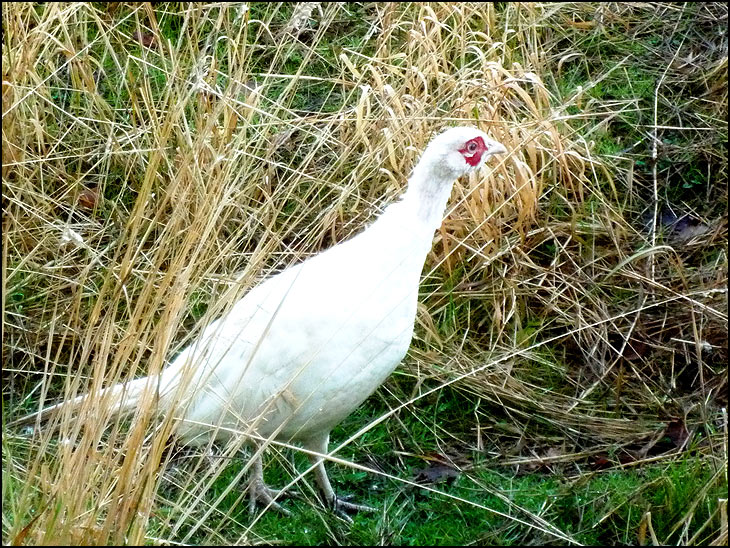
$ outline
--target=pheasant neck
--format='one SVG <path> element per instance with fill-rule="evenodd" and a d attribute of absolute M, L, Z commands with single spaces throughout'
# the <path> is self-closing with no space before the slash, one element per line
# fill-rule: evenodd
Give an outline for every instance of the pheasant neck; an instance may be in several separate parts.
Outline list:
<path fill-rule="evenodd" d="M 417 220 L 429 233 L 429 238 L 441 225 L 448 200 L 452 190 L 455 176 L 447 170 L 439 163 L 430 161 L 425 156 L 415 168 L 409 180 L 407 191 L 403 196 L 403 201 L 413 213 Z"/>

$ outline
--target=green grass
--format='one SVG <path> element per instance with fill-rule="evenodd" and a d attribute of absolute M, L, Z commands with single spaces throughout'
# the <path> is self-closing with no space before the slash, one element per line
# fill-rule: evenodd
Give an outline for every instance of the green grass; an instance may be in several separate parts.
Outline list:
<path fill-rule="evenodd" d="M 454 545 L 471 544 L 484 545 L 563 544 L 566 537 L 585 545 L 636 544 L 650 534 L 640 526 L 650 512 L 654 534 L 670 543 L 685 544 L 696 531 L 700 545 L 711 539 L 712 530 L 700 530 L 710 518 L 711 504 L 692 511 L 691 506 L 698 496 L 715 501 L 726 496 L 727 483 L 721 471 L 692 451 L 679 458 L 662 459 L 647 465 L 599 470 L 591 459 L 544 463 L 537 459 L 520 465 L 506 466 L 503 458 L 489 458 L 481 451 L 465 450 L 457 456 L 463 469 L 456 478 L 426 484 L 428 491 L 373 474 L 330 465 L 330 477 L 338 493 L 354 495 L 357 501 L 377 508 L 377 513 L 357 513 L 352 526 L 336 518 L 316 501 L 315 487 L 298 483 L 299 494 L 282 502 L 292 516 L 266 511 L 250 529 L 246 496 L 240 501 L 245 484 L 229 493 L 220 507 L 231 509 L 237 525 L 227 533 L 247 540 L 269 542 L 283 538 L 288 545 L 342 544 L 347 545 Z M 460 400 L 447 396 L 449 403 L 425 405 L 401 415 L 396 427 L 383 424 L 364 435 L 357 450 L 346 449 L 342 456 L 410 481 L 418 479 L 418 471 L 429 466 L 425 457 L 438 453 L 444 447 L 420 421 L 436 422 L 443 417 L 453 417 Z M 306 470 L 307 462 L 303 455 L 287 453 L 282 458 L 266 460 L 265 479 L 275 486 L 289 483 L 293 469 Z M 379 411 L 367 404 L 333 432 L 333 445 Z M 245 460 L 233 460 L 207 494 L 211 504 L 233 480 Z M 396 455 L 394 439 L 402 440 Z M 540 527 L 539 523 L 550 523 L 554 529 Z M 216 529 L 214 517 L 206 526 Z M 686 531 L 675 526 L 687 522 Z M 559 451 L 553 451 L 553 458 L 562 456 Z M 535 528 L 527 528 L 524 522 L 534 524 Z M 567 535 L 562 540 L 555 533 Z"/>

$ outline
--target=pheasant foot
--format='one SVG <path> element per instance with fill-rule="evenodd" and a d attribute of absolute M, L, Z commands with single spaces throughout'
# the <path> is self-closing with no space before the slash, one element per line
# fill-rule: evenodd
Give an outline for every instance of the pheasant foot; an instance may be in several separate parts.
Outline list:
<path fill-rule="evenodd" d="M 329 504 L 334 513 L 346 521 L 352 523 L 352 519 L 346 512 L 356 513 L 357 512 L 374 512 L 378 509 L 365 505 L 349 502 L 353 497 L 352 495 L 340 496 L 334 495 Z"/>

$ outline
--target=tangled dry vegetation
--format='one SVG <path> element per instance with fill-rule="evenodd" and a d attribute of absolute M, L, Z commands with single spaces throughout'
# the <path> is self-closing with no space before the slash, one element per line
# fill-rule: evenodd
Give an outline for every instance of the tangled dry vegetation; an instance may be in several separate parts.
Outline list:
<path fill-rule="evenodd" d="M 722 468 L 726 463 L 727 339 L 727 36 L 710 36 L 703 51 L 675 29 L 690 15 L 673 5 L 513 4 L 497 8 L 492 4 L 364 5 L 185 5 L 44 3 L 3 5 L 3 412 L 18 415 L 45 403 L 155 370 L 251 287 L 271 274 L 354 234 L 404 189 L 411 167 L 435 131 L 457 123 L 477 124 L 512 151 L 501 162 L 459 182 L 424 272 L 416 340 L 393 394 L 412 376 L 416 381 L 393 401 L 391 414 L 418 408 L 419 400 L 449 385 L 477 404 L 471 417 L 472 445 L 524 467 L 559 463 L 632 465 L 691 447 Z M 28 438 L 11 432 L 3 440 L 3 468 L 13 487 L 4 488 L 3 537 L 17 543 L 150 543 L 149 519 L 164 504 L 176 509 L 157 526 L 162 537 L 187 541 L 199 529 L 215 541 L 226 536 L 186 510 L 211 484 L 191 477 L 183 487 L 187 506 L 158 496 L 167 440 L 150 438 L 156 426 L 147 420 L 128 431 L 88 406 L 77 421 L 55 417 L 60 434 L 49 427 Z M 629 57 L 600 73 L 592 73 L 589 49 L 614 27 L 623 27 L 630 41 L 665 32 L 654 50 L 656 65 L 639 67 L 655 83 L 644 96 L 630 73 L 637 61 Z M 635 86 L 622 98 L 600 93 L 614 75 L 625 73 Z M 726 7 L 711 4 L 692 13 L 699 26 L 727 17 Z M 704 182 L 678 194 L 690 169 L 697 169 Z M 570 86 L 571 77 L 583 71 L 589 84 Z M 683 142 L 665 138 L 678 128 Z M 627 142 L 615 138 L 624 124 Z"/>

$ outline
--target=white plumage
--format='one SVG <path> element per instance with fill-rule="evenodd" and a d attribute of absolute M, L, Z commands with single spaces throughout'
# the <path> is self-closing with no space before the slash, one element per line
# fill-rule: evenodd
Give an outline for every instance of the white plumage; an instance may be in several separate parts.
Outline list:
<path fill-rule="evenodd" d="M 251 290 L 226 315 L 209 325 L 198 339 L 183 350 L 157 378 L 146 377 L 105 390 L 121 411 L 135 408 L 147 386 L 159 395 L 159 407 L 164 413 L 174 407 L 180 419 L 175 433 L 184 444 L 201 444 L 213 437 L 223 441 L 240 432 L 299 444 L 312 451 L 326 454 L 330 431 L 369 396 L 398 365 L 407 352 L 412 337 L 421 271 L 456 178 L 478 167 L 492 154 L 507 152 L 505 148 L 477 129 L 457 126 L 434 137 L 413 172 L 403 199 L 389 206 L 372 225 L 354 237 L 273 276 Z M 321 460 L 312 457 L 323 498 L 339 512 L 366 508 L 336 498 Z M 255 463 L 252 481 L 252 499 L 273 503 L 273 491 L 264 486 L 260 459 Z M 78 403 L 83 397 L 42 410 L 42 415 L 69 403 Z"/>

